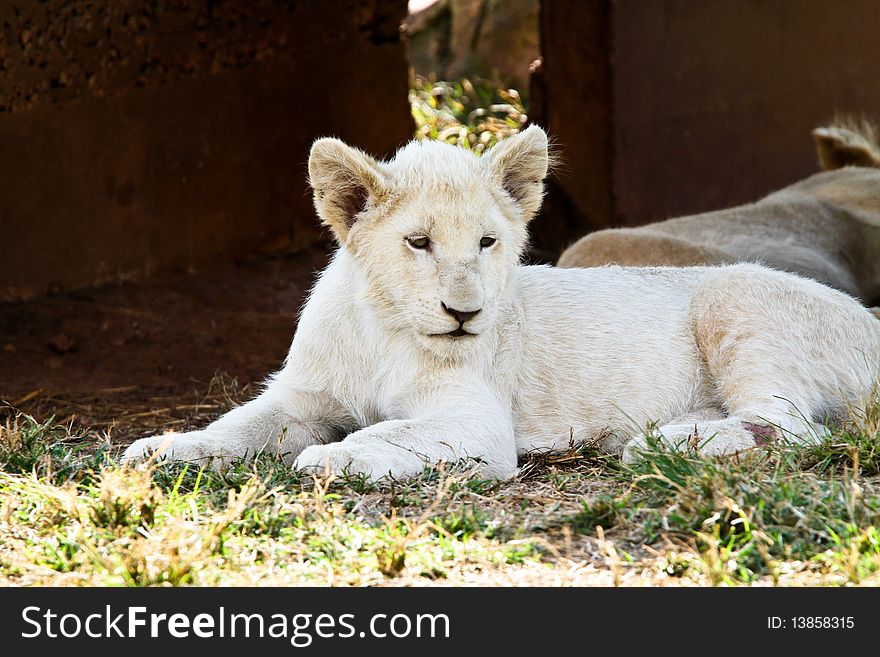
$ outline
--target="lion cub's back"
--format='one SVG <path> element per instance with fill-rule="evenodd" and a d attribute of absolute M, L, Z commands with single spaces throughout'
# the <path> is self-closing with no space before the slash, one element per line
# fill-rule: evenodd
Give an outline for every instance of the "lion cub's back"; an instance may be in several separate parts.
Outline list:
<path fill-rule="evenodd" d="M 709 268 L 676 268 L 672 267 L 638 268 L 607 266 L 587 269 L 565 269 L 550 267 L 523 267 L 519 273 L 518 288 L 525 318 L 525 336 L 528 347 L 537 349 L 547 361 L 568 360 L 577 355 L 608 359 L 619 353 L 627 356 L 636 349 L 638 356 L 661 355 L 670 345 L 680 349 L 689 338 L 688 309 L 695 287 L 713 270 Z"/>
<path fill-rule="evenodd" d="M 700 364 L 687 313 L 695 287 L 709 270 L 705 268 L 624 268 L 613 266 L 589 269 L 563 269 L 547 267 L 522 267 L 517 276 L 524 317 L 518 381 L 517 435 L 521 450 L 557 447 L 556 441 L 567 438 L 571 429 L 580 440 L 607 430 L 627 429 L 633 423 L 674 417 L 692 406 L 703 387 Z"/>
<path fill-rule="evenodd" d="M 703 267 L 624 267 L 611 265 L 586 269 L 567 269 L 542 265 L 520 267 L 517 273 L 517 288 L 526 312 L 556 316 L 576 311 L 588 311 L 594 315 L 633 319 L 685 308 L 695 286 L 711 269 Z"/>

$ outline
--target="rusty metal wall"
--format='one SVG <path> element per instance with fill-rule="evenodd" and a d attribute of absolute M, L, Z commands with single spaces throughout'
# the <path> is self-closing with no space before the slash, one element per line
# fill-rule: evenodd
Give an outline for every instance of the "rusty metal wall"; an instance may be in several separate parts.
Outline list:
<path fill-rule="evenodd" d="M 49 291 L 140 277 L 157 271 L 188 268 L 219 257 L 233 257 L 261 249 L 308 246 L 321 238 L 305 182 L 307 151 L 313 138 L 331 133 L 378 154 L 389 154 L 413 132 L 407 102 L 407 61 L 398 26 L 406 12 L 406 0 L 271 1 L 150 0 L 32 0 L 0 4 L 0 299 L 26 298 Z"/>
<path fill-rule="evenodd" d="M 544 0 L 542 10 L 542 41 L 545 121 L 558 142 L 562 165 L 552 185 L 546 216 L 538 219 L 533 228 L 536 244 L 557 251 L 586 231 L 617 225 L 634 225 L 678 215 L 710 210 L 750 201 L 818 170 L 810 130 L 839 112 L 864 114 L 880 118 L 880 86 L 876 82 L 880 56 L 880 4 L 873 0 L 667 0 L 590 0 L 583 2 Z M 596 36 L 595 25 L 604 25 L 603 35 Z M 607 81 L 596 73 L 605 70 Z"/>

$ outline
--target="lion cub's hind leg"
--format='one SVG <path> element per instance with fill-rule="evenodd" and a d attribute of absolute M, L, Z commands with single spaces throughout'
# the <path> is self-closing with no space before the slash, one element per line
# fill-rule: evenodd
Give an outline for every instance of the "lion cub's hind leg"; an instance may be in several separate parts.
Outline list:
<path fill-rule="evenodd" d="M 747 417 L 731 416 L 723 419 L 682 423 L 676 422 L 660 426 L 651 434 L 642 433 L 631 439 L 624 448 L 622 459 L 629 464 L 642 457 L 642 453 L 651 449 L 655 442 L 675 451 L 692 452 L 707 456 L 720 456 L 743 451 L 774 442 L 819 443 L 831 434 L 823 424 L 787 417 L 770 418 L 748 413 Z"/>
<path fill-rule="evenodd" d="M 691 329 L 704 366 L 704 374 L 727 416 L 722 419 L 707 418 L 667 424 L 658 428 L 658 438 L 674 449 L 695 449 L 706 455 L 724 455 L 771 442 L 811 444 L 828 438 L 830 432 L 821 422 L 827 417 L 841 416 L 849 405 L 860 405 L 870 397 L 879 370 L 880 330 L 874 317 L 850 297 L 811 281 L 748 264 L 719 269 L 695 290 L 690 309 Z M 624 460 L 633 461 L 649 442 L 645 434 L 633 438 L 624 450 Z"/>

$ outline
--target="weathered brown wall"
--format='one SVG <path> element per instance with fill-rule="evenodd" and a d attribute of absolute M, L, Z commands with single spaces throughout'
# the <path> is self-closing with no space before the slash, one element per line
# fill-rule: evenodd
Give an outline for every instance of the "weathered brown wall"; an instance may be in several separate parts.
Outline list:
<path fill-rule="evenodd" d="M 630 0 L 574 2 L 544 0 L 542 15 L 546 123 L 558 140 L 564 165 L 555 183 L 563 199 L 550 198 L 550 209 L 568 204 L 567 226 L 579 226 L 579 231 L 560 237 L 556 228 L 543 235 L 536 223 L 537 241 L 559 248 L 582 232 L 612 225 L 630 225 L 747 202 L 818 170 L 809 130 L 841 111 L 880 117 L 880 84 L 876 84 L 880 55 L 880 4 L 873 0 L 712 0 Z M 604 21 L 606 51 L 590 51 L 583 42 Z M 604 64 L 611 83 L 595 78 Z"/>
<path fill-rule="evenodd" d="M 613 106 L 611 102 L 612 74 L 611 64 L 610 23 L 611 12 L 609 0 L 584 0 L 576 3 L 542 0 L 541 11 L 542 62 L 540 72 L 540 89 L 533 89 L 531 95 L 535 103 L 541 103 L 529 115 L 550 131 L 560 163 L 548 181 L 548 191 L 542 211 L 531 227 L 534 247 L 552 258 L 571 241 L 586 232 L 587 226 L 604 226 L 613 212 L 612 184 Z"/>
<path fill-rule="evenodd" d="M 412 134 L 407 102 L 407 62 L 398 27 L 406 11 L 406 0 L 238 1 L 34 0 L 0 5 L 0 298 L 22 298 L 51 290 L 137 277 L 156 271 L 189 267 L 220 256 L 234 256 L 258 249 L 307 246 L 320 238 L 305 182 L 309 143 L 319 135 L 333 134 L 378 154 L 387 154 Z"/>

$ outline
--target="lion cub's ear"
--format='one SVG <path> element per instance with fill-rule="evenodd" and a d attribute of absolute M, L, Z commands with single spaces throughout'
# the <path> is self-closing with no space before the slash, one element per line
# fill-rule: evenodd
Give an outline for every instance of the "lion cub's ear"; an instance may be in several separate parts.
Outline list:
<path fill-rule="evenodd" d="M 532 125 L 521 133 L 503 140 L 487 152 L 484 157 L 502 187 L 523 210 L 525 221 L 530 220 L 540 207 L 543 194 L 543 181 L 547 174 L 549 165 L 548 138 L 544 131 L 536 125 Z"/>
<path fill-rule="evenodd" d="M 367 206 L 381 201 L 385 194 L 385 183 L 383 173 L 378 162 L 363 152 L 333 138 L 323 138 L 316 141 L 311 148 L 309 159 L 309 181 L 313 191 L 316 210 L 323 223 L 331 228 L 340 244 L 344 244 L 350 229 Z"/>

